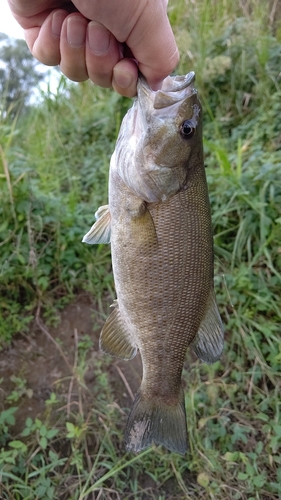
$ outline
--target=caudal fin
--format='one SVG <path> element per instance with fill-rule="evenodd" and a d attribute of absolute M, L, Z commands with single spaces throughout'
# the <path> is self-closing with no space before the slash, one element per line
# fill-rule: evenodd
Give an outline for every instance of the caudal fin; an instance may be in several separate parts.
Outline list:
<path fill-rule="evenodd" d="M 126 425 L 124 438 L 127 450 L 138 452 L 153 444 L 162 445 L 169 450 L 184 455 L 188 448 L 185 406 L 183 389 L 181 389 L 179 401 L 177 405 L 169 405 L 160 401 L 154 401 L 144 398 L 140 391 L 136 396 L 133 406 Z"/>

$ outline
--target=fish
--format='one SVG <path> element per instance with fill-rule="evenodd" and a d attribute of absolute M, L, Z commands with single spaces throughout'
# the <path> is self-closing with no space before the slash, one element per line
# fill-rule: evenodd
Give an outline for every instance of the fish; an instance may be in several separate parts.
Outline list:
<path fill-rule="evenodd" d="M 220 358 L 223 348 L 223 327 L 216 301 L 214 289 L 214 260 L 211 212 L 205 171 L 202 134 L 202 108 L 194 85 L 195 75 L 193 71 L 183 76 L 168 76 L 159 90 L 151 90 L 143 76 L 139 75 L 136 100 L 123 119 L 113 155 L 110 160 L 108 205 L 99 208 L 95 215 L 96 221 L 82 241 L 89 244 L 110 243 L 114 279 L 117 298 L 113 305 L 113 310 L 102 328 L 99 345 L 103 352 L 125 360 L 131 359 L 140 351 L 143 368 L 143 377 L 127 421 L 124 436 L 126 449 L 137 453 L 151 445 L 163 445 L 167 450 L 184 455 L 189 448 L 182 374 L 187 348 L 190 346 L 202 362 L 213 363 Z"/>

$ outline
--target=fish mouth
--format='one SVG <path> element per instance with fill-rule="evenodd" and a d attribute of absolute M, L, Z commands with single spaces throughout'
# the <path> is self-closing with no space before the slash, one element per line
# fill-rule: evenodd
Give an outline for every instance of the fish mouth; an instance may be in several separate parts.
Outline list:
<path fill-rule="evenodd" d="M 139 78 L 137 91 L 139 99 L 147 106 L 149 100 L 149 105 L 156 109 L 161 109 L 170 106 L 187 98 L 197 92 L 193 84 L 195 80 L 195 73 L 192 71 L 187 74 L 182 76 L 168 76 L 163 82 L 161 89 L 154 91 L 149 87 L 144 77 L 140 76 Z"/>
<path fill-rule="evenodd" d="M 177 75 L 176 77 L 168 76 L 163 82 L 160 91 L 169 92 L 177 92 L 187 88 L 188 87 L 195 81 L 195 72 L 192 71 L 187 74 L 182 76 Z"/>

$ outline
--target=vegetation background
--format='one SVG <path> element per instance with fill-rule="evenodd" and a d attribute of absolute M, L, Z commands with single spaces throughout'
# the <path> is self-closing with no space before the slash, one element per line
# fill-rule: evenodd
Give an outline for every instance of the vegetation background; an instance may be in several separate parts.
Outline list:
<path fill-rule="evenodd" d="M 92 223 L 95 210 L 107 201 L 107 179 L 109 162 L 122 118 L 132 102 L 88 83 L 73 85 L 61 78 L 57 94 L 45 93 L 37 104 L 25 106 L 19 112 L 20 95 L 16 99 L 2 92 L 0 119 L 0 323 L 1 361 L 4 365 L 10 351 L 24 339 L 30 347 L 40 332 L 70 371 L 66 377 L 58 379 L 44 400 L 44 411 L 20 421 L 24 404 L 34 396 L 20 365 L 8 381 L 2 376 L 0 392 L 0 496 L 4 499 L 147 499 L 281 500 L 281 433 L 280 402 L 281 348 L 280 333 L 281 231 L 281 8 L 278 0 L 169 0 L 169 14 L 181 53 L 178 75 L 194 69 L 204 110 L 204 143 L 215 240 L 215 287 L 219 306 L 225 326 L 225 350 L 221 361 L 209 367 L 188 354 L 184 375 L 190 450 L 184 458 L 159 448 L 147 450 L 136 456 L 123 452 L 122 435 L 130 403 L 122 405 L 115 390 L 111 358 L 97 354 L 94 334 L 74 331 L 73 352 L 66 351 L 58 329 L 65 310 L 77 296 L 89 297 L 94 327 L 98 328 L 108 313 L 108 306 L 115 296 L 108 246 L 88 247 L 80 242 Z M 95 375 L 92 390 L 87 383 L 89 370 Z M 123 372 L 118 368 L 129 392 L 131 387 Z"/>

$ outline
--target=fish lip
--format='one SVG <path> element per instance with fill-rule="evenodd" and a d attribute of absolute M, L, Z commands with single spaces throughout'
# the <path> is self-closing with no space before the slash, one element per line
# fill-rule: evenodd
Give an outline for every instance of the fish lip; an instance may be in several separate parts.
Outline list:
<path fill-rule="evenodd" d="M 140 73 L 138 83 L 138 87 L 141 87 L 145 89 L 150 93 L 155 94 L 160 91 L 167 92 L 177 92 L 183 90 L 191 85 L 195 80 L 195 72 L 191 71 L 185 75 L 168 76 L 164 80 L 160 89 L 154 91 L 148 84 L 145 78 Z M 170 84 L 170 88 L 168 87 Z"/>
<path fill-rule="evenodd" d="M 193 84 L 195 80 L 195 72 L 192 71 L 182 76 L 169 76 L 163 81 L 161 89 L 155 90 L 151 89 L 142 75 L 139 76 L 137 89 L 138 97 L 150 107 L 150 106 L 155 109 L 161 109 L 168 107 L 189 97 L 197 92 Z"/>
<path fill-rule="evenodd" d="M 167 77 L 163 82 L 162 86 L 160 90 L 164 91 L 165 92 L 177 92 L 186 89 L 186 88 L 191 86 L 192 82 L 193 84 L 195 80 L 195 73 L 196 72 L 192 71 L 184 75 L 177 75 L 174 77 Z M 165 87 L 170 84 L 171 84 L 171 88 L 167 88 Z"/>

